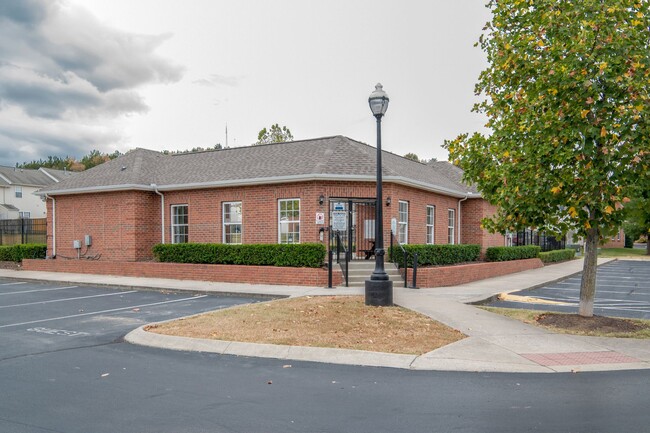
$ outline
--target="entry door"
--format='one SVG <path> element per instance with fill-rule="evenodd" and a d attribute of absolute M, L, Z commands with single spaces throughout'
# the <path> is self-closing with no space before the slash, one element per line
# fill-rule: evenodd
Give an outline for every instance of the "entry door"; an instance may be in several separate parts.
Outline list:
<path fill-rule="evenodd" d="M 331 248 L 336 249 L 337 238 L 342 246 L 348 251 L 351 260 L 368 260 L 374 257 L 375 241 L 375 204 L 374 200 L 362 199 L 332 199 L 330 202 L 330 218 Z"/>

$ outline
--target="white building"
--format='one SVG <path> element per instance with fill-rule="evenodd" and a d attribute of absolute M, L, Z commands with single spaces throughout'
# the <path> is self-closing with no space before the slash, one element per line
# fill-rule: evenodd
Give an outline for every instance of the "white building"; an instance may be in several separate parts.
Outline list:
<path fill-rule="evenodd" d="M 24 169 L 12 167 L 0 166 L 0 219 L 39 218 L 46 218 L 46 207 L 41 197 L 33 194 L 38 190 L 44 187 L 58 182 L 73 174 L 72 172 L 42 168 L 37 170 L 31 169 Z"/>

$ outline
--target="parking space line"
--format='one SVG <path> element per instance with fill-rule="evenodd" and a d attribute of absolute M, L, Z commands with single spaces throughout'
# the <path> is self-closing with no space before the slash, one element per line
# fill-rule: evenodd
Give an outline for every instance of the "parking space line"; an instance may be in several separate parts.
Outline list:
<path fill-rule="evenodd" d="M 83 313 L 46 319 L 41 319 L 33 321 L 4 325 L 0 325 L 0 328 L 6 328 L 38 323 L 40 323 L 52 321 L 78 317 L 107 313 L 145 307 L 174 303 L 203 298 L 209 295 L 200 295 L 191 297 L 174 300 L 165 301 L 147 304 L 135 305 L 127 307 L 105 310 L 94 312 Z"/>
<path fill-rule="evenodd" d="M 42 289 L 30 290 L 22 291 L 8 292 L 0 293 L 0 296 L 3 295 L 21 294 L 26 293 L 44 292 L 49 291 L 53 291 L 70 289 L 80 287 L 78 286 L 68 286 L 64 287 L 46 289 Z"/>
<path fill-rule="evenodd" d="M 129 291 L 113 293 L 95 295 L 67 298 L 51 300 L 34 302 L 30 303 L 16 304 L 12 305 L 0 306 L 0 309 L 5 308 L 26 306 L 43 304 L 75 300 L 101 297 L 113 296 L 132 293 L 138 293 L 134 289 L 133 291 Z"/>

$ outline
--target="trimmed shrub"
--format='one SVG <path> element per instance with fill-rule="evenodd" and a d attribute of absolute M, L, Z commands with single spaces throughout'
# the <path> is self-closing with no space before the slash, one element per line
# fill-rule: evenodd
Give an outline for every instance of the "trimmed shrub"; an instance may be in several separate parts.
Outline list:
<path fill-rule="evenodd" d="M 47 248 L 45 244 L 18 244 L 20 245 L 6 246 L 0 246 L 0 261 L 8 261 L 21 262 L 24 258 L 31 259 L 44 259 L 46 256 L 46 250 Z"/>
<path fill-rule="evenodd" d="M 634 246 L 634 240 L 630 235 L 626 234 L 625 233 L 624 244 L 624 248 L 633 248 Z"/>
<path fill-rule="evenodd" d="M 525 246 L 497 247 L 489 247 L 486 251 L 486 261 L 505 261 L 526 259 L 539 257 L 538 256 L 541 250 L 540 246 L 529 245 Z"/>
<path fill-rule="evenodd" d="M 457 244 L 453 245 L 445 244 L 438 245 L 420 244 L 408 244 L 403 246 L 407 254 L 407 266 L 412 268 L 414 254 L 418 253 L 418 266 L 424 266 L 447 265 L 477 261 L 480 255 L 481 250 L 480 245 L 471 245 Z M 404 256 L 402 251 L 399 247 L 393 247 L 388 249 L 388 256 L 390 260 L 398 264 L 400 268 L 404 268 Z"/>
<path fill-rule="evenodd" d="M 207 264 L 216 264 L 287 267 L 304 267 L 317 268 L 322 266 L 325 260 L 326 250 L 323 244 L 315 243 L 293 244 L 248 244 L 240 245 L 218 244 L 185 243 L 181 244 L 158 244 L 153 247 L 153 253 L 156 259 L 161 262 Z"/>
<path fill-rule="evenodd" d="M 575 249 L 571 248 L 560 250 L 556 250 L 545 252 L 540 252 L 539 257 L 543 263 L 553 263 L 563 261 L 570 260 L 574 258 L 576 253 Z"/>

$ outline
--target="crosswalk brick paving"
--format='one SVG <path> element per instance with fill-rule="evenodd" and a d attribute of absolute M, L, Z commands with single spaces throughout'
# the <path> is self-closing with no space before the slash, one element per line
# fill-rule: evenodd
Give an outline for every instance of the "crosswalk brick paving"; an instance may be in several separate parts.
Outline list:
<path fill-rule="evenodd" d="M 612 351 L 598 351 L 594 352 L 579 352 L 557 353 L 545 353 L 523 354 L 521 356 L 543 366 L 576 365 L 604 364 L 625 363 L 632 363 L 641 362 L 638 359 Z"/>

